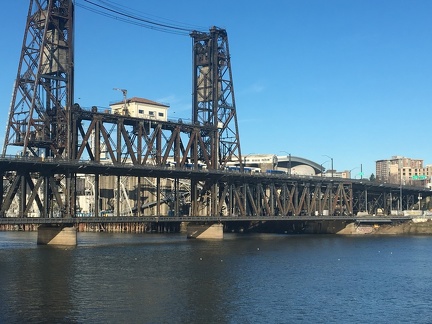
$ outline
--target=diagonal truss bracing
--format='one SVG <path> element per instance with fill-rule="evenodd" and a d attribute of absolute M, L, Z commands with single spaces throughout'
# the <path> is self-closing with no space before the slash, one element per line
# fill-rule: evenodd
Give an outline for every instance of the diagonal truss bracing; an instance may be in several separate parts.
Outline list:
<path fill-rule="evenodd" d="M 206 154 L 211 162 L 211 168 L 216 169 L 224 166 L 229 162 L 241 162 L 240 140 L 239 136 L 233 84 L 227 33 L 224 29 L 212 27 L 209 33 L 197 32 L 190 33 L 193 40 L 193 105 L 192 120 L 194 124 L 209 126 L 201 133 L 202 145 L 195 154 L 199 160 Z"/>
<path fill-rule="evenodd" d="M 19 148 L 23 155 L 53 157 L 69 157 L 70 131 L 70 118 L 69 114 L 73 99 L 73 22 L 74 8 L 72 0 L 53 1 L 31 0 L 26 23 L 26 31 L 24 37 L 17 75 L 14 87 L 2 155 L 5 156 L 14 146 Z"/>
<path fill-rule="evenodd" d="M 208 33 L 192 32 L 193 46 L 193 84 L 192 123 L 171 122 L 98 112 L 96 108 L 88 111 L 73 103 L 73 22 L 74 8 L 72 0 L 30 0 L 27 22 L 18 71 L 12 98 L 2 156 L 18 153 L 11 149 L 18 148 L 20 158 L 3 164 L 0 170 L 0 217 L 28 217 L 37 212 L 39 217 L 75 217 L 82 211 L 78 196 L 88 199 L 93 217 L 110 213 L 140 216 L 168 215 L 211 216 L 257 216 L 352 215 L 363 210 L 373 213 L 380 208 L 387 214 L 398 205 L 407 208 L 413 204 L 413 193 L 407 190 L 399 196 L 390 191 L 364 186 L 353 188 L 352 182 L 256 175 L 228 172 L 224 167 L 231 162 L 242 165 L 235 99 L 227 34 L 225 30 L 214 27 Z"/>

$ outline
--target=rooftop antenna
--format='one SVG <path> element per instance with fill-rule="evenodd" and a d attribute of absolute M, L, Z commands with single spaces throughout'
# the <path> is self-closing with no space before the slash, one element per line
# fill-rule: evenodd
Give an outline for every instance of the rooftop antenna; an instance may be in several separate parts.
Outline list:
<path fill-rule="evenodd" d="M 117 88 L 113 88 L 113 90 L 117 90 L 122 92 L 123 96 L 123 101 L 124 105 L 123 110 L 123 115 L 129 115 L 129 113 L 127 107 L 127 90 L 125 89 Z"/>

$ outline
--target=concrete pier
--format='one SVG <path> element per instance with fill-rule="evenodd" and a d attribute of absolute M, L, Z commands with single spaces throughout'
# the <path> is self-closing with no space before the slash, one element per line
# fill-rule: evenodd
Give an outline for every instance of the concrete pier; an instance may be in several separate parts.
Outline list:
<path fill-rule="evenodd" d="M 77 246 L 77 230 L 73 227 L 65 227 L 57 226 L 41 225 L 38 229 L 37 244 L 44 245 L 52 245 L 73 246 Z"/>
<path fill-rule="evenodd" d="M 221 224 L 215 224 L 197 225 L 193 225 L 189 224 L 187 230 L 187 238 L 204 239 L 223 239 L 223 225 Z"/>

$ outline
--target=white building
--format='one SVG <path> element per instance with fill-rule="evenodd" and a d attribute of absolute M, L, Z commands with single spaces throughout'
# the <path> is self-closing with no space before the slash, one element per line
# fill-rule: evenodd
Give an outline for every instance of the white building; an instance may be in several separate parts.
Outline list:
<path fill-rule="evenodd" d="M 243 158 L 243 162 L 245 166 L 252 167 L 259 167 L 263 172 L 267 170 L 273 170 L 276 168 L 278 160 L 277 161 L 277 156 L 273 154 L 249 154 L 244 157 Z"/>
<path fill-rule="evenodd" d="M 165 104 L 160 103 L 143 98 L 133 97 L 124 101 L 116 102 L 109 105 L 111 109 L 113 114 L 126 115 L 132 117 L 147 119 L 152 119 L 156 120 L 167 121 L 168 116 L 168 112 L 169 106 Z"/>

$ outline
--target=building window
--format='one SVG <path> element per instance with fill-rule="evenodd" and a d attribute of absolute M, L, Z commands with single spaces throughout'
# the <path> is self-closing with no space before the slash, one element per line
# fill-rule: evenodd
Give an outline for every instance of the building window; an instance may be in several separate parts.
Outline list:
<path fill-rule="evenodd" d="M 141 110 L 140 108 L 139 113 L 140 114 L 144 114 L 144 110 Z"/>
<path fill-rule="evenodd" d="M 159 117 L 163 117 L 164 115 L 164 113 L 163 112 L 159 112 L 158 115 Z"/>
<path fill-rule="evenodd" d="M 154 111 L 150 111 L 149 114 L 150 116 L 154 116 L 155 114 L 155 112 Z"/>

